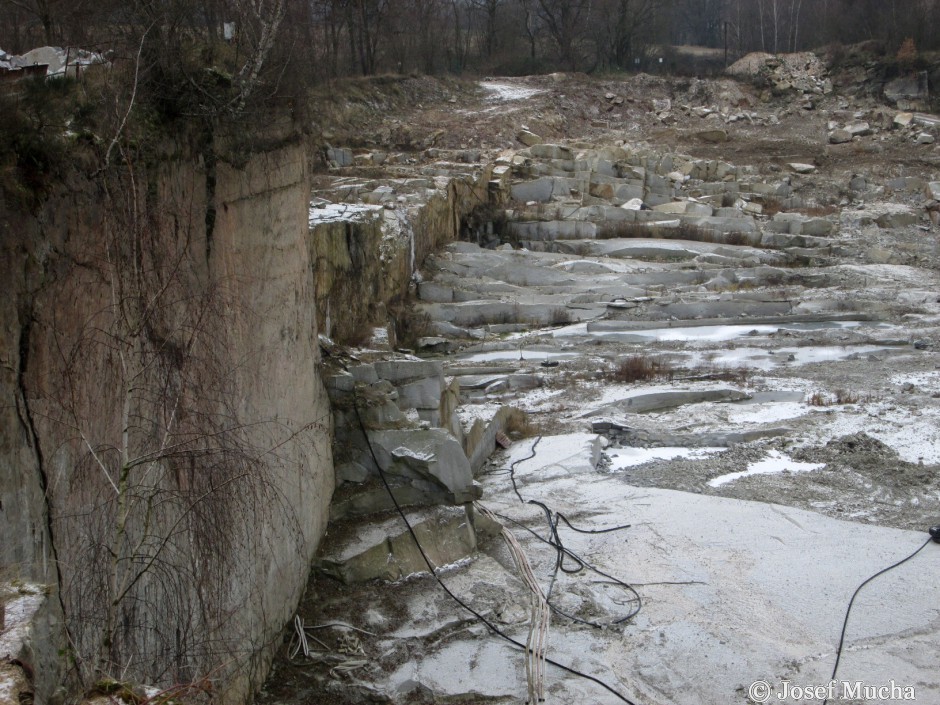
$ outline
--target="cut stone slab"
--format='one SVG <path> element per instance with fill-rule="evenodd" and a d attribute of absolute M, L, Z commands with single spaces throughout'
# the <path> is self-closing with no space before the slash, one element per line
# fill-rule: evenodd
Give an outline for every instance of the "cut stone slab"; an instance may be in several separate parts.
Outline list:
<path fill-rule="evenodd" d="M 445 384 L 441 363 L 433 361 L 413 360 L 392 360 L 374 363 L 377 376 L 392 383 L 398 392 L 397 402 L 400 409 L 439 409 Z"/>
<path fill-rule="evenodd" d="M 529 151 L 532 156 L 539 159 L 558 160 L 573 160 L 573 154 L 570 148 L 561 145 L 553 144 L 537 144 L 530 147 Z"/>
<path fill-rule="evenodd" d="M 679 407 L 684 405 L 711 402 L 732 402 L 739 401 L 749 398 L 748 394 L 735 389 L 714 389 L 712 390 L 696 390 L 637 392 L 624 399 L 585 414 L 586 417 L 609 415 L 624 413 L 644 413 Z"/>
<path fill-rule="evenodd" d="M 861 121 L 846 125 L 845 129 L 852 137 L 859 136 L 867 136 L 873 133 L 870 124 L 867 122 Z"/>
<path fill-rule="evenodd" d="M 610 417 L 592 424 L 592 429 L 625 446 L 640 447 L 728 448 L 764 439 L 793 436 L 793 429 L 789 427 L 779 427 L 761 428 L 742 431 L 721 431 L 698 433 L 683 433 L 656 432 L 632 428 L 626 420 Z"/>
<path fill-rule="evenodd" d="M 379 464 L 384 471 L 391 475 L 433 483 L 443 490 L 451 503 L 458 504 L 470 501 L 476 497 L 470 464 L 459 442 L 447 430 L 439 429 L 414 429 L 379 431 L 369 431 L 369 437 Z"/>
<path fill-rule="evenodd" d="M 501 406 L 494 412 L 485 414 L 476 417 L 468 429 L 464 433 L 463 446 L 474 473 L 478 472 L 496 449 L 497 443 L 496 438 L 499 433 L 505 433 L 513 422 L 519 423 L 523 421 L 525 417 L 524 413 L 511 406 Z"/>
<path fill-rule="evenodd" d="M 517 139 L 522 143 L 530 147 L 542 142 L 542 138 L 529 130 L 524 129 L 517 132 Z"/>
<path fill-rule="evenodd" d="M 514 444 L 511 455 L 514 459 L 532 457 L 517 464 L 515 470 L 517 482 L 522 484 L 537 483 L 553 478 L 568 477 L 580 477 L 595 473 L 603 448 L 603 442 L 600 435 L 593 433 L 575 433 L 558 436 L 546 436 L 534 439 L 525 439 Z"/>
<path fill-rule="evenodd" d="M 347 167 L 352 166 L 354 159 L 352 150 L 348 148 L 337 148 L 329 147 L 327 150 L 327 159 L 335 164 L 339 167 Z"/>
<path fill-rule="evenodd" d="M 356 523 L 350 526 L 333 525 L 314 564 L 315 569 L 348 584 L 377 579 L 396 580 L 415 573 L 427 572 L 428 568 L 407 528 L 397 514 L 383 520 Z M 463 508 L 436 507 L 406 512 L 407 518 L 425 553 L 435 567 L 449 565 L 471 555 L 476 550 L 476 534 Z"/>

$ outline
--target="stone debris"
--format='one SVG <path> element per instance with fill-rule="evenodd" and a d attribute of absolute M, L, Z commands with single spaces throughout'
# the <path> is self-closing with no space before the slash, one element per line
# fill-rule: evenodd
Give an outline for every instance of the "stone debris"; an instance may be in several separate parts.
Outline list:
<path fill-rule="evenodd" d="M 726 73 L 737 78 L 750 80 L 760 87 L 769 89 L 775 94 L 795 93 L 800 94 L 828 94 L 832 92 L 833 87 L 825 65 L 821 59 L 811 52 L 777 55 L 755 52 L 741 58 L 726 69 Z"/>

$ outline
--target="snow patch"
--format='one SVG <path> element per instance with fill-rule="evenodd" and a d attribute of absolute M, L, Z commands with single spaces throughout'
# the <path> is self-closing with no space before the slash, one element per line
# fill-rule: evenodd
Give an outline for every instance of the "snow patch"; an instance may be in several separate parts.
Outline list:
<path fill-rule="evenodd" d="M 820 469 L 824 467 L 825 463 L 807 463 L 794 461 L 789 457 L 775 450 L 770 450 L 766 459 L 748 465 L 747 470 L 726 474 L 709 480 L 707 484 L 712 487 L 718 487 L 748 476 L 770 474 L 775 474 L 787 471 L 792 472 L 806 472 Z"/>
<path fill-rule="evenodd" d="M 607 451 L 607 455 L 611 458 L 611 470 L 621 470 L 657 460 L 674 460 L 682 458 L 689 458 L 693 459 L 702 458 L 712 454 L 723 452 L 727 448 L 709 447 L 692 448 L 686 447 L 673 447 L 637 448 L 632 447 Z"/>
<path fill-rule="evenodd" d="M 544 90 L 519 85 L 511 83 L 490 81 L 484 81 L 479 84 L 488 92 L 487 99 L 489 100 L 502 102 L 524 100 L 545 92 Z"/>
<path fill-rule="evenodd" d="M 323 223 L 353 220 L 363 220 L 382 211 L 384 206 L 373 205 L 342 203 L 311 203 L 308 213 L 308 222 L 311 227 Z"/>

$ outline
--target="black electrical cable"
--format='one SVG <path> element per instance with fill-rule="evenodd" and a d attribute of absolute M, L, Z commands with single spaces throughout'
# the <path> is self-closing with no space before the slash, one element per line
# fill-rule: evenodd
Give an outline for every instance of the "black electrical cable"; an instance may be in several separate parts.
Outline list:
<path fill-rule="evenodd" d="M 546 594 L 546 603 L 553 612 L 573 622 L 599 629 L 603 629 L 626 622 L 636 616 L 642 608 L 642 601 L 638 592 L 628 583 L 602 571 L 565 546 L 558 530 L 559 521 L 563 522 L 574 531 L 585 534 L 603 534 L 630 528 L 630 525 L 591 530 L 578 528 L 560 512 L 554 512 L 544 503 L 534 500 L 526 500 L 522 497 L 515 479 L 516 466 L 531 459 L 536 456 L 536 450 L 543 437 L 538 436 L 533 444 L 529 455 L 510 464 L 509 473 L 514 491 L 520 502 L 534 505 L 540 507 L 545 515 L 549 530 L 549 538 L 546 539 L 528 527 L 508 517 L 497 515 L 501 518 L 509 521 L 532 533 L 535 537 L 554 548 L 556 552 L 556 559 Z M 636 602 L 636 606 L 626 615 L 607 624 L 603 624 L 575 616 L 563 610 L 552 602 L 552 595 L 559 570 L 566 574 L 573 575 L 581 572 L 586 568 L 608 579 L 631 595 L 631 600 Z M 565 565 L 566 558 L 575 562 L 575 567 L 570 568 Z"/>
<path fill-rule="evenodd" d="M 510 478 L 512 483 L 513 489 L 519 500 L 523 503 L 525 502 L 519 491 L 515 478 L 515 471 L 517 465 L 532 459 L 536 456 L 536 449 L 542 439 L 542 436 L 538 436 L 530 449 L 530 455 L 524 458 L 519 459 L 510 464 Z"/>
<path fill-rule="evenodd" d="M 636 607 L 626 615 L 606 624 L 602 624 L 574 616 L 558 608 L 551 600 L 552 587 L 555 577 L 554 573 L 545 600 L 553 612 L 572 621 L 599 629 L 604 629 L 611 626 L 624 623 L 638 614 L 642 606 L 641 598 L 633 586 L 618 578 L 606 573 L 590 563 L 563 545 L 559 546 L 555 541 L 540 536 L 536 531 L 512 518 L 501 514 L 495 513 L 497 517 L 513 524 L 530 533 L 537 539 L 563 553 L 592 571 L 606 578 L 614 584 L 632 594 L 632 600 L 636 602 Z M 616 527 L 606 531 L 616 530 L 622 527 Z M 568 572 L 580 572 L 580 570 Z"/>
<path fill-rule="evenodd" d="M 432 576 L 447 595 L 455 602 L 472 615 L 499 637 L 525 651 L 529 651 L 528 647 L 505 633 L 451 591 L 437 574 L 434 566 L 424 550 L 411 524 L 393 493 L 386 476 L 380 465 L 362 420 L 357 398 L 353 404 L 358 424 L 363 435 L 382 482 L 394 505 Z M 545 658 L 545 662 L 568 673 L 590 681 L 601 687 L 628 705 L 638 705 L 611 686 L 598 678 L 582 672 L 549 658 Z"/>
<path fill-rule="evenodd" d="M 866 585 L 882 575 L 900 566 L 913 558 L 918 554 L 930 543 L 935 539 L 930 538 L 911 554 L 899 561 L 879 571 L 868 578 L 857 587 L 848 604 L 842 627 L 840 638 L 836 654 L 836 658 L 831 677 L 830 682 L 836 681 L 835 680 L 843 649 L 849 617 L 855 600 L 859 593 Z M 823 705 L 827 705 L 828 701 L 828 697 L 823 701 Z"/>

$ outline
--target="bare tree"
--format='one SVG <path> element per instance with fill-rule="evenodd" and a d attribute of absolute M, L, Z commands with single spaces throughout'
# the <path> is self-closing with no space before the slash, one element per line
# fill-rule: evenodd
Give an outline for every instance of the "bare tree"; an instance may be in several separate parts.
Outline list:
<path fill-rule="evenodd" d="M 582 38 L 586 22 L 590 16 L 592 4 L 590 0 L 538 0 L 538 12 L 557 48 L 562 65 L 569 70 L 575 70 L 579 63 L 579 43 Z"/>
<path fill-rule="evenodd" d="M 655 23 L 659 15 L 662 4 L 653 0 L 602 0 L 595 11 L 596 36 L 604 38 L 602 50 L 604 63 L 623 69 L 628 67 L 631 59 L 635 54 L 641 37 L 655 37 Z"/>
<path fill-rule="evenodd" d="M 498 21 L 499 11 L 500 7 L 504 4 L 504 0 L 469 0 L 471 6 L 477 11 L 482 13 L 485 19 L 484 45 L 486 58 L 491 58 L 496 48 L 499 26 Z"/>

